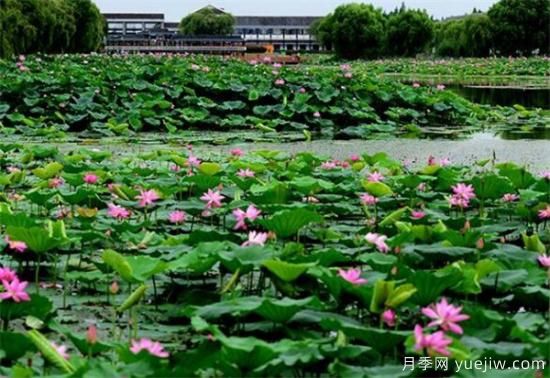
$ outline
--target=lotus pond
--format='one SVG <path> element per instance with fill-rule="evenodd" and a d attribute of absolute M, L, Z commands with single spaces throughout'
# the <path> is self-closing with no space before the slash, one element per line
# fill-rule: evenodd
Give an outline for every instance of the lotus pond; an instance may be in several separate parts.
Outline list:
<path fill-rule="evenodd" d="M 465 135 L 476 131 L 500 128 L 537 132 L 546 130 L 549 123 L 549 110 L 475 104 L 440 85 L 402 84 L 392 79 L 379 77 L 377 71 L 362 64 L 331 67 L 306 66 L 284 67 L 266 62 L 245 63 L 235 60 L 198 57 L 128 56 L 33 56 L 21 61 L 0 61 L 0 132 L 4 134 L 19 134 L 41 136 L 57 139 L 64 136 L 66 132 L 85 132 L 101 136 L 126 135 L 144 131 L 167 132 L 173 133 L 191 130 L 256 131 L 276 140 L 283 133 L 300 133 L 304 139 L 372 139 L 382 135 L 403 136 L 415 138 L 444 135 L 450 130 Z M 546 60 L 537 61 L 536 66 L 548 64 Z"/>
<path fill-rule="evenodd" d="M 546 255 L 550 240 L 550 172 L 532 173 L 517 165 L 486 160 L 464 166 L 450 164 L 446 159 L 432 158 L 415 168 L 384 154 L 358 154 L 339 160 L 307 153 L 290 154 L 269 150 L 246 153 L 237 149 L 220 157 L 200 156 L 192 147 L 122 155 L 102 150 L 82 148 L 61 152 L 55 147 L 0 143 L 0 227 L 1 233 L 0 374 L 10 376 L 65 375 L 82 377 L 155 376 L 335 376 L 402 377 L 419 375 L 402 367 L 405 356 L 440 356 L 459 361 L 487 358 L 502 360 L 545 360 L 549 352 L 550 258 Z M 536 371 L 527 369 L 507 376 L 533 376 Z M 462 371 L 461 376 L 474 376 L 475 372 Z M 506 373 L 496 370 L 492 374 L 501 378 Z"/>

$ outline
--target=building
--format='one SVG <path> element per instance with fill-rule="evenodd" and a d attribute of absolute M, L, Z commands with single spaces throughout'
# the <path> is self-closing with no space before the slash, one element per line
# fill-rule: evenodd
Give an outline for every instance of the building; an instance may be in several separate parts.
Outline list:
<path fill-rule="evenodd" d="M 235 30 L 233 39 L 238 36 L 244 40 L 244 44 L 249 48 L 270 46 L 276 51 L 298 52 L 303 51 L 319 51 L 323 49 L 310 32 L 310 27 L 319 17 L 254 16 L 235 16 Z M 107 48 L 114 37 L 117 41 L 131 36 L 155 33 L 170 33 L 177 35 L 179 22 L 166 22 L 164 14 L 152 14 L 126 13 L 124 14 L 104 14 L 108 27 Z M 208 5 L 208 7 L 222 13 L 223 10 Z"/>
<path fill-rule="evenodd" d="M 310 27 L 320 17 L 293 17 L 261 16 L 236 16 L 235 34 L 240 35 L 245 39 L 247 45 L 260 45 L 271 44 L 275 51 L 320 51 L 322 48 L 310 32 Z"/>
<path fill-rule="evenodd" d="M 110 13 L 104 14 L 107 24 L 108 36 L 117 35 L 129 35 L 141 33 L 155 29 L 164 29 L 165 25 L 164 14 L 129 13 Z"/>

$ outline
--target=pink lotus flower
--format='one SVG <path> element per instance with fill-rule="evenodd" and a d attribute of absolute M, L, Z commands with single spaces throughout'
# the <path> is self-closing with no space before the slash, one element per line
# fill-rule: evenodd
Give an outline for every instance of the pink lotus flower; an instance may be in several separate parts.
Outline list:
<path fill-rule="evenodd" d="M 355 285 L 361 285 L 367 283 L 366 279 L 361 278 L 361 270 L 359 269 L 352 269 L 354 268 L 347 270 L 339 269 L 338 272 L 341 277 L 348 282 Z"/>
<path fill-rule="evenodd" d="M 16 278 L 17 278 L 16 272 L 12 270 L 9 268 L 0 268 L 0 281 L 4 281 L 11 282 Z"/>
<path fill-rule="evenodd" d="M 306 89 L 303 87 L 302 86 L 299 90 L 299 93 L 306 93 Z"/>
<path fill-rule="evenodd" d="M 280 86 L 281 86 L 285 84 L 285 80 L 283 79 L 278 79 L 275 81 L 275 85 Z"/>
<path fill-rule="evenodd" d="M 49 180 L 48 185 L 48 187 L 53 189 L 61 187 L 64 183 L 64 180 L 61 178 L 57 177 Z"/>
<path fill-rule="evenodd" d="M 232 156 L 240 157 L 244 155 L 244 151 L 243 150 L 239 148 L 234 148 L 236 149 L 232 149 L 230 152 Z"/>
<path fill-rule="evenodd" d="M 441 331 L 436 332 L 432 334 L 424 334 L 421 326 L 417 324 L 414 329 L 415 341 L 415 349 L 420 350 L 427 349 L 429 355 L 436 354 L 436 353 L 445 356 L 450 356 L 450 351 L 446 348 L 452 343 L 452 339 L 446 337 L 446 335 Z"/>
<path fill-rule="evenodd" d="M 456 196 L 463 199 L 468 200 L 475 198 L 476 196 L 474 192 L 472 185 L 467 185 L 463 183 L 460 183 L 452 187 L 453 191 Z"/>
<path fill-rule="evenodd" d="M 417 190 L 422 192 L 426 191 L 427 187 L 426 183 L 421 183 L 417 186 Z"/>
<path fill-rule="evenodd" d="M 117 281 L 113 281 L 109 287 L 109 292 L 114 295 L 116 295 L 119 291 L 120 287 Z"/>
<path fill-rule="evenodd" d="M 303 198 L 302 201 L 308 203 L 319 203 L 320 201 L 316 197 L 312 196 L 307 196 Z"/>
<path fill-rule="evenodd" d="M 179 165 L 173 164 L 171 165 L 170 166 L 170 170 L 173 172 L 179 172 L 181 171 L 181 167 Z"/>
<path fill-rule="evenodd" d="M 340 69 L 343 71 L 350 71 L 352 68 L 350 64 L 342 64 L 341 66 L 340 64 Z"/>
<path fill-rule="evenodd" d="M 437 90 L 441 91 L 445 90 L 446 86 L 442 84 L 440 84 L 436 86 Z"/>
<path fill-rule="evenodd" d="M 350 79 L 353 77 L 353 73 L 351 72 L 345 72 L 344 75 L 345 78 Z"/>
<path fill-rule="evenodd" d="M 21 241 L 13 241 L 8 237 L 10 236 L 5 236 L 5 240 L 8 244 L 8 248 L 15 251 L 19 253 L 21 253 L 25 252 L 28 247 L 26 243 Z"/>
<path fill-rule="evenodd" d="M 169 353 L 164 350 L 164 346 L 158 342 L 154 342 L 147 338 L 143 338 L 139 340 L 133 340 L 130 350 L 132 353 L 137 354 L 144 350 L 150 354 L 157 357 L 161 358 L 165 358 L 169 357 Z"/>
<path fill-rule="evenodd" d="M 538 256 L 537 260 L 543 267 L 550 268 L 550 256 L 544 255 L 540 255 L 542 256 Z"/>
<path fill-rule="evenodd" d="M 222 195 L 221 195 L 219 191 L 213 191 L 209 188 L 206 194 L 205 192 L 200 198 L 202 201 L 206 202 L 206 208 L 208 209 L 221 207 L 222 205 L 221 201 L 226 197 Z"/>
<path fill-rule="evenodd" d="M 542 173 L 541 176 L 543 178 L 547 180 L 550 180 L 550 171 L 546 171 Z"/>
<path fill-rule="evenodd" d="M 332 161 L 326 161 L 321 164 L 321 169 L 328 170 L 332 170 L 337 168 L 337 166 L 336 162 Z"/>
<path fill-rule="evenodd" d="M 377 172 L 371 172 L 373 173 L 369 173 L 367 177 L 367 180 L 372 183 L 373 182 L 382 182 L 380 181 L 384 180 L 384 176 L 381 173 Z"/>
<path fill-rule="evenodd" d="M 69 355 L 67 352 L 67 346 L 65 345 L 59 345 L 54 342 L 50 342 L 51 346 L 55 349 L 60 356 L 65 359 L 68 360 L 70 356 Z"/>
<path fill-rule="evenodd" d="M 547 207 L 545 209 L 539 210 L 538 214 L 539 218 L 543 220 L 550 219 L 550 205 L 547 205 Z"/>
<path fill-rule="evenodd" d="M 247 168 L 248 169 L 241 169 L 237 172 L 237 176 L 241 177 L 242 178 L 250 178 L 255 176 L 255 173 L 251 170 Z"/>
<path fill-rule="evenodd" d="M 321 118 L 321 113 L 317 111 L 313 114 L 313 117 L 317 118 Z"/>
<path fill-rule="evenodd" d="M 113 204 L 114 203 L 109 203 L 107 213 L 109 217 L 115 218 L 120 220 L 129 218 L 131 214 L 129 210 L 121 206 Z"/>
<path fill-rule="evenodd" d="M 439 165 L 442 167 L 448 166 L 451 165 L 451 160 L 448 158 L 441 158 L 439 161 Z"/>
<path fill-rule="evenodd" d="M 425 217 L 426 215 L 427 214 L 423 211 L 419 210 L 413 210 L 411 213 L 411 218 L 415 220 L 419 220 Z"/>
<path fill-rule="evenodd" d="M 355 154 L 353 154 L 350 156 L 350 160 L 353 162 L 356 162 L 360 160 L 361 159 L 359 155 Z"/>
<path fill-rule="evenodd" d="M 146 190 L 148 191 L 141 190 L 139 195 L 135 198 L 139 200 L 139 204 L 141 207 L 145 207 L 151 205 L 160 198 L 156 191 L 154 190 Z"/>
<path fill-rule="evenodd" d="M 266 242 L 268 237 L 268 233 L 259 232 L 251 231 L 248 236 L 248 240 L 242 244 L 243 247 L 256 245 L 259 246 L 264 246 Z"/>
<path fill-rule="evenodd" d="M 29 295 L 24 291 L 28 284 L 29 283 L 25 281 L 21 282 L 16 276 L 10 283 L 6 280 L 1 280 L 5 291 L 0 293 L 0 299 L 4 300 L 11 299 L 16 302 L 30 301 Z"/>
<path fill-rule="evenodd" d="M 192 167 L 197 167 L 201 164 L 201 160 L 200 160 L 195 156 L 191 154 L 188 157 L 186 164 L 187 166 Z"/>
<path fill-rule="evenodd" d="M 97 343 L 98 338 L 97 333 L 97 329 L 95 325 L 90 325 L 87 330 L 86 335 L 86 339 L 89 344 L 93 344 Z"/>
<path fill-rule="evenodd" d="M 503 195 L 502 200 L 504 202 L 508 202 L 508 203 L 516 201 L 519 199 L 519 196 L 515 194 L 511 193 L 507 193 Z"/>
<path fill-rule="evenodd" d="M 387 253 L 390 249 L 388 245 L 387 245 L 385 241 L 388 237 L 384 235 L 380 235 L 376 233 L 369 233 L 365 236 L 365 240 L 371 244 L 375 245 L 380 252 Z"/>
<path fill-rule="evenodd" d="M 444 297 L 440 302 L 430 307 L 426 307 L 422 309 L 422 314 L 434 320 L 427 325 L 430 326 L 438 326 L 445 331 L 450 331 L 461 335 L 463 332 L 462 328 L 456 323 L 469 319 L 469 315 L 461 314 L 462 307 L 456 307 L 448 303 Z"/>
<path fill-rule="evenodd" d="M 421 86 L 420 83 L 415 82 L 415 83 L 412 84 L 413 88 L 419 88 Z"/>
<path fill-rule="evenodd" d="M 86 184 L 88 184 L 92 185 L 97 183 L 99 179 L 100 178 L 96 175 L 92 173 L 88 173 L 84 175 L 83 180 Z"/>
<path fill-rule="evenodd" d="M 375 197 L 375 196 L 365 193 L 363 194 L 361 194 L 360 199 L 362 204 L 366 206 L 370 206 L 374 205 L 378 202 L 378 198 Z"/>
<path fill-rule="evenodd" d="M 247 228 L 246 221 L 247 219 L 252 222 L 256 220 L 259 215 L 261 215 L 261 211 L 257 209 L 254 205 L 249 205 L 246 212 L 240 209 L 236 209 L 233 211 L 233 215 L 236 219 L 237 223 L 234 228 L 236 230 L 241 229 L 246 230 Z"/>
<path fill-rule="evenodd" d="M 396 320 L 396 316 L 395 311 L 391 309 L 388 309 L 383 312 L 382 317 L 383 322 L 390 327 L 391 327 L 395 326 Z"/>
<path fill-rule="evenodd" d="M 185 212 L 177 210 L 170 213 L 168 219 L 170 223 L 175 224 L 180 224 L 184 223 L 187 217 L 187 215 Z"/>

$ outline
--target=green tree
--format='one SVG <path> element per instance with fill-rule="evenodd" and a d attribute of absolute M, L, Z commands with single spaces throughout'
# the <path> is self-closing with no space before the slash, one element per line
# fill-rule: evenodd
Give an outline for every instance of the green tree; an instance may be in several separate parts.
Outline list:
<path fill-rule="evenodd" d="M 550 0 L 501 0 L 490 8 L 488 12 L 492 27 L 495 47 L 498 52 L 505 55 L 528 54 L 537 49 L 542 53 L 547 53 L 550 48 Z"/>
<path fill-rule="evenodd" d="M 105 20 L 98 8 L 91 0 L 68 0 L 68 2 L 72 8 L 75 21 L 76 30 L 72 39 L 70 48 L 72 52 L 86 52 L 95 51 L 99 49 L 103 41 L 105 28 Z"/>
<path fill-rule="evenodd" d="M 97 50 L 100 46 L 104 35 L 104 19 L 95 5 L 91 0 L 0 0 L 0 57 L 5 57 L 15 54 L 22 54 L 40 52 L 50 53 L 71 52 L 88 52 Z"/>
<path fill-rule="evenodd" d="M 329 15 L 324 19 L 321 22 L 317 32 L 323 44 L 328 45 L 332 45 L 337 56 L 341 58 L 351 59 L 366 58 L 373 58 L 378 56 L 382 50 L 384 38 L 385 20 L 384 16 L 381 10 L 375 8 L 371 5 L 353 3 L 339 6 L 335 9 L 334 13 Z"/>
<path fill-rule="evenodd" d="M 413 56 L 424 51 L 431 42 L 434 35 L 434 23 L 430 16 L 425 11 L 415 10 L 408 10 L 403 7 L 397 11 L 390 14 L 387 22 L 386 51 L 389 55 L 398 56 Z"/>
<path fill-rule="evenodd" d="M 3 4 L 0 8 L 0 56 L 5 57 L 15 54 L 19 54 L 24 53 L 31 48 L 37 37 L 37 30 L 35 26 L 30 23 L 23 10 L 23 4 L 18 0 L 0 0 Z"/>
<path fill-rule="evenodd" d="M 206 7 L 183 18 L 180 23 L 179 28 L 182 34 L 189 35 L 228 35 L 233 33 L 235 21 L 234 17 L 230 14 L 212 7 Z"/>
<path fill-rule="evenodd" d="M 438 55 L 444 56 L 461 57 L 488 57 L 492 49 L 492 38 L 491 23 L 487 15 L 482 13 L 474 13 L 460 19 L 447 21 L 437 24 L 436 31 L 435 44 Z"/>
<path fill-rule="evenodd" d="M 493 36 L 489 17 L 485 14 L 480 12 L 469 15 L 462 20 L 463 26 L 463 32 L 461 36 L 462 50 L 462 56 L 475 57 L 485 57 L 489 56 L 492 49 L 492 42 Z"/>
<path fill-rule="evenodd" d="M 331 51 L 333 46 L 332 39 L 332 23 L 333 17 L 325 17 L 317 20 L 311 25 L 310 30 L 311 35 L 314 35 L 317 41 L 327 49 Z"/>

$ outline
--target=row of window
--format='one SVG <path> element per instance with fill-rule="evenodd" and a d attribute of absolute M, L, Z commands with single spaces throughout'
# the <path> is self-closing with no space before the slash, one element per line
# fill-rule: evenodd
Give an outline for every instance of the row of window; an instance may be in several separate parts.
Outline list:
<path fill-rule="evenodd" d="M 276 35 L 282 34 L 303 35 L 309 34 L 309 28 L 238 28 L 235 30 L 237 35 L 238 34 L 244 35 L 248 34 L 271 35 L 275 34 Z"/>
<path fill-rule="evenodd" d="M 306 28 L 236 28 L 235 33 L 241 35 L 254 35 L 252 34 L 261 35 L 308 35 L 310 31 Z M 108 26 L 110 30 L 122 30 L 125 28 L 128 30 L 146 30 L 163 27 L 162 23 L 156 23 L 130 22 L 126 23 L 118 22 L 109 22 Z"/>

